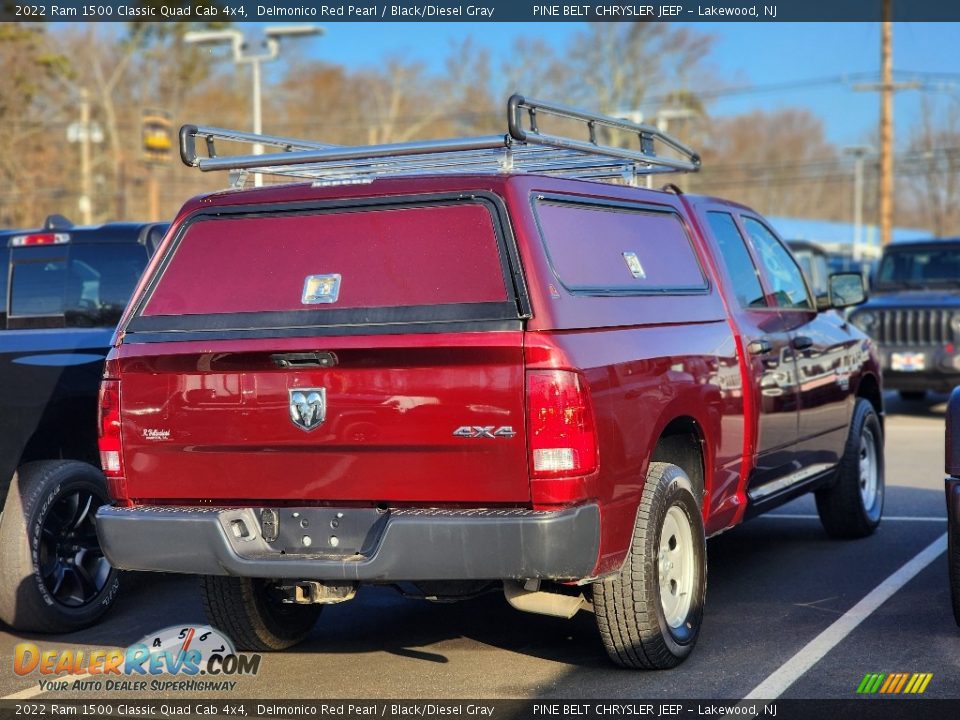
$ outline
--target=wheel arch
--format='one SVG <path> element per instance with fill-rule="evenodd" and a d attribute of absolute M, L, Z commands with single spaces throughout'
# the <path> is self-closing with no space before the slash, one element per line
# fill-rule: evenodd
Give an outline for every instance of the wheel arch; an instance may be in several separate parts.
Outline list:
<path fill-rule="evenodd" d="M 682 469 L 690 479 L 702 508 L 709 485 L 708 461 L 709 451 L 701 424 L 693 416 L 683 415 L 674 418 L 667 423 L 660 433 L 650 456 L 650 462 L 664 462 L 676 465 Z"/>
<path fill-rule="evenodd" d="M 863 375 L 858 383 L 855 395 L 858 398 L 862 398 L 868 400 L 874 408 L 880 421 L 881 429 L 884 429 L 884 419 L 883 398 L 882 391 L 879 380 L 875 374 L 867 372 Z"/>

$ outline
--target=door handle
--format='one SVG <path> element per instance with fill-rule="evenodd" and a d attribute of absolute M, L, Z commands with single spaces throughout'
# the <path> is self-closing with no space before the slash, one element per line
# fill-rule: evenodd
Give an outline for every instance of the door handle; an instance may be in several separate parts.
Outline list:
<path fill-rule="evenodd" d="M 814 344 L 812 337 L 800 335 L 794 338 L 792 342 L 794 348 L 799 351 L 810 349 Z"/>
<path fill-rule="evenodd" d="M 280 353 L 270 355 L 270 358 L 277 367 L 286 369 L 290 368 L 331 367 L 337 365 L 337 357 L 333 353 L 327 352 L 317 352 L 313 353 Z"/>
<path fill-rule="evenodd" d="M 759 340 L 755 340 L 749 343 L 746 350 L 752 355 L 763 355 L 772 351 L 772 345 L 767 339 L 760 339 Z"/>

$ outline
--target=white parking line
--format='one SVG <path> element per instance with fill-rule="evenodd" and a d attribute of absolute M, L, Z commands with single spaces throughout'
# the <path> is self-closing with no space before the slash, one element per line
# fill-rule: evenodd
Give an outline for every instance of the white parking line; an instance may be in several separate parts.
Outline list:
<path fill-rule="evenodd" d="M 895 593 L 944 552 L 947 547 L 947 534 L 945 533 L 890 576 L 757 686 L 743 700 L 772 700 L 777 698 Z"/>
<path fill-rule="evenodd" d="M 939 523 L 948 521 L 946 517 L 903 516 L 902 516 L 882 516 L 882 522 L 935 522 Z M 819 515 L 813 514 L 770 513 L 758 516 L 758 518 L 785 519 L 819 519 Z"/>

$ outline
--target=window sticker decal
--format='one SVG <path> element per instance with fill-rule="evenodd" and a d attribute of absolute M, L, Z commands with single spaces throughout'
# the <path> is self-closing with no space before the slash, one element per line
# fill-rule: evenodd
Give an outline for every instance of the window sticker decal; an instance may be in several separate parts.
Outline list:
<path fill-rule="evenodd" d="M 644 279 L 646 278 L 646 274 L 642 265 L 636 253 L 632 252 L 624 252 L 623 256 L 630 271 L 634 278 Z"/>
<path fill-rule="evenodd" d="M 306 305 L 329 303 L 334 303 L 338 300 L 341 280 L 341 274 L 328 274 L 324 275 L 311 275 L 306 277 L 301 302 Z"/>

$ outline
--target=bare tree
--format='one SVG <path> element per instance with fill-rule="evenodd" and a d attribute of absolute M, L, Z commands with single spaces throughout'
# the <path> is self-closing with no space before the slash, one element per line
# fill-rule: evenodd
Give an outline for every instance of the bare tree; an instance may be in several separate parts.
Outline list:
<path fill-rule="evenodd" d="M 923 106 L 920 117 L 911 134 L 906 159 L 897 163 L 901 187 L 906 190 L 906 199 L 913 205 L 912 220 L 930 228 L 936 236 L 960 234 L 960 110 L 955 103 L 942 112 L 938 112 L 928 100 Z"/>
<path fill-rule="evenodd" d="M 703 149 L 703 169 L 691 182 L 691 190 L 733 198 L 767 214 L 849 221 L 850 205 L 847 189 L 851 187 L 852 175 L 836 148 L 826 140 L 822 121 L 805 109 L 786 109 L 773 112 L 756 111 L 745 115 L 715 119 L 711 122 L 710 135 Z"/>
<path fill-rule="evenodd" d="M 519 41 L 507 69 L 509 80 L 528 92 L 546 96 L 552 99 L 590 107 L 607 114 L 632 113 L 647 107 L 650 115 L 673 99 L 695 97 L 697 91 L 709 85 L 715 80 L 706 63 L 713 44 L 713 37 L 687 28 L 661 23 L 591 23 L 584 31 L 577 33 L 566 48 L 551 47 L 542 41 Z"/>
<path fill-rule="evenodd" d="M 57 164 L 61 141 L 65 143 L 66 119 L 64 98 L 57 91 L 57 79 L 69 73 L 69 64 L 64 55 L 48 48 L 46 41 L 47 29 L 40 25 L 1 23 L 0 28 L 0 107 L 0 124 L 5 129 L 0 135 L 0 226 L 21 226 L 38 224 L 66 194 Z"/>

